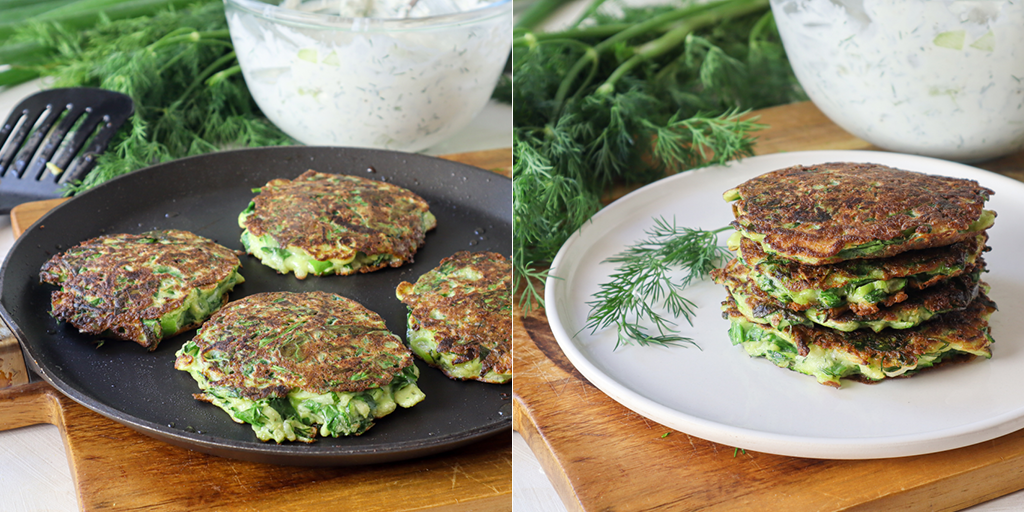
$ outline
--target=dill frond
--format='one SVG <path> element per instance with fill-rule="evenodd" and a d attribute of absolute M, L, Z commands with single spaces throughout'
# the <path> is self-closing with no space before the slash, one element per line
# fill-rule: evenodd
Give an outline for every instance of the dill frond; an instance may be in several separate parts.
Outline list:
<path fill-rule="evenodd" d="M 807 99 L 792 72 L 765 0 L 681 0 L 657 6 L 630 7 L 594 0 L 577 22 L 562 32 L 548 33 L 517 29 L 513 43 L 514 181 L 514 268 L 525 269 L 528 261 L 542 266 L 553 259 L 561 245 L 602 206 L 600 200 L 613 186 L 651 183 L 669 174 L 752 155 L 755 132 L 764 127 L 745 115 L 750 110 Z M 539 286 L 540 280 L 524 276 L 524 286 Z"/>
<path fill-rule="evenodd" d="M 648 237 L 635 243 L 604 262 L 618 264 L 606 283 L 602 283 L 592 302 L 587 303 L 590 309 L 586 326 L 593 333 L 614 326 L 618 334 L 615 348 L 636 343 L 640 345 L 663 345 L 696 344 L 690 339 L 679 335 L 674 319 L 682 318 L 691 325 L 696 305 L 682 295 L 682 290 L 694 282 L 705 279 L 713 269 L 724 263 L 730 254 L 726 247 L 718 245 L 718 234 L 732 228 L 726 227 L 709 231 L 678 226 L 674 220 L 670 223 L 663 218 L 656 218 L 654 227 L 645 232 Z M 679 270 L 684 272 L 678 281 L 673 281 L 672 275 Z M 667 311 L 668 318 L 661 313 L 661 308 Z"/>
<path fill-rule="evenodd" d="M 113 139 L 107 150 L 98 158 L 96 167 L 81 181 L 69 185 L 65 191 L 68 195 L 80 192 L 118 176 L 153 164 L 228 148 L 296 144 L 266 119 L 255 104 L 240 74 L 228 31 L 222 2 L 206 0 L 180 10 L 169 9 L 152 15 L 103 22 L 85 31 L 67 30 L 57 23 L 33 23 L 17 33 L 18 39 L 32 41 L 55 52 L 51 62 L 37 68 L 39 73 L 50 78 L 52 87 L 100 87 L 128 94 L 135 102 L 135 113 Z"/>

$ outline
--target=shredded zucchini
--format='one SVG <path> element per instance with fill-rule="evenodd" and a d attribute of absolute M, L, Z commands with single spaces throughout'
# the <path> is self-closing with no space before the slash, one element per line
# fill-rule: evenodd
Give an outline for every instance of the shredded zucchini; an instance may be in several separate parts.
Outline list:
<path fill-rule="evenodd" d="M 261 441 L 294 441 L 313 442 L 316 435 L 336 437 L 362 434 L 373 425 L 374 420 L 395 411 L 398 406 L 409 408 L 423 400 L 426 395 L 415 385 L 420 373 L 415 365 L 408 366 L 387 385 L 358 392 L 338 392 L 316 393 L 293 388 L 285 396 L 257 399 L 245 398 L 236 389 L 220 386 L 207 378 L 211 364 L 200 356 L 198 346 L 190 339 L 176 354 L 177 358 L 183 355 L 191 356 L 191 362 L 178 368 L 189 373 L 198 383 L 203 398 L 228 413 L 235 422 L 250 424 L 256 435 Z"/>

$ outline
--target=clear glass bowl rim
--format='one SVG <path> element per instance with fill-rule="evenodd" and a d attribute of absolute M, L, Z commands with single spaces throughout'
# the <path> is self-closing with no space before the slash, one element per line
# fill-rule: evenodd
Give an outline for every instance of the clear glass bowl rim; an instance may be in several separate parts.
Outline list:
<path fill-rule="evenodd" d="M 399 19 L 353 18 L 336 15 L 311 13 L 284 8 L 257 0 L 223 0 L 226 6 L 230 6 L 272 22 L 298 27 L 317 29 L 353 32 L 393 32 L 437 30 L 454 26 L 474 25 L 508 14 L 511 22 L 513 0 L 500 0 L 479 8 L 461 12 L 427 17 Z"/>

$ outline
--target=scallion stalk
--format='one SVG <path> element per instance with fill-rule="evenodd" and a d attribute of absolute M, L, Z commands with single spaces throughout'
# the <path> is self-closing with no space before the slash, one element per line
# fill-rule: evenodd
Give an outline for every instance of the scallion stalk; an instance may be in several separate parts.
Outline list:
<path fill-rule="evenodd" d="M 525 10 L 520 16 L 515 25 L 515 29 L 533 30 L 541 23 L 557 10 L 571 0 L 538 0 Z"/>
<path fill-rule="evenodd" d="M 79 0 L 49 0 L 47 1 L 11 7 L 1 7 L 3 16 L 2 23 L 13 23 L 27 20 L 33 17 L 78 1 Z"/>
<path fill-rule="evenodd" d="M 713 25 L 723 20 L 742 16 L 764 10 L 769 4 L 768 0 L 733 0 L 735 1 L 721 3 L 689 17 L 682 23 L 658 38 L 639 47 L 632 56 L 616 68 L 609 77 L 597 90 L 597 94 L 609 94 L 614 91 L 615 84 L 626 74 L 644 61 L 660 56 L 679 46 L 696 30 Z"/>
<path fill-rule="evenodd" d="M 0 41 L 6 41 L 16 30 L 27 22 L 51 22 L 60 23 L 65 30 L 81 30 L 95 25 L 103 19 L 114 20 L 152 15 L 168 8 L 182 8 L 195 2 L 195 0 L 79 0 L 23 20 L 10 21 L 5 18 L 0 24 Z"/>

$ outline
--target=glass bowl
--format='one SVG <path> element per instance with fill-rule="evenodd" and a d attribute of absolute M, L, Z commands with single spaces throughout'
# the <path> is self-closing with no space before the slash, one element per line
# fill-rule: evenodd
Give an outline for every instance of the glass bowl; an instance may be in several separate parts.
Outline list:
<path fill-rule="evenodd" d="M 512 0 L 501 0 L 470 10 L 448 14 L 400 19 L 354 17 L 301 11 L 255 0 L 224 0 L 230 33 L 244 79 L 257 105 L 272 122 L 290 136 L 307 145 L 365 147 L 414 152 L 434 146 L 467 125 L 485 107 L 502 72 L 511 47 Z M 421 9 L 439 0 L 419 0 Z"/>
<path fill-rule="evenodd" d="M 884 149 L 965 162 L 981 161 L 1024 149 L 1024 36 L 1024 5 L 1008 1 L 975 2 L 940 0 L 771 0 L 771 6 L 782 41 L 799 82 L 815 105 L 835 123 L 856 136 Z"/>

